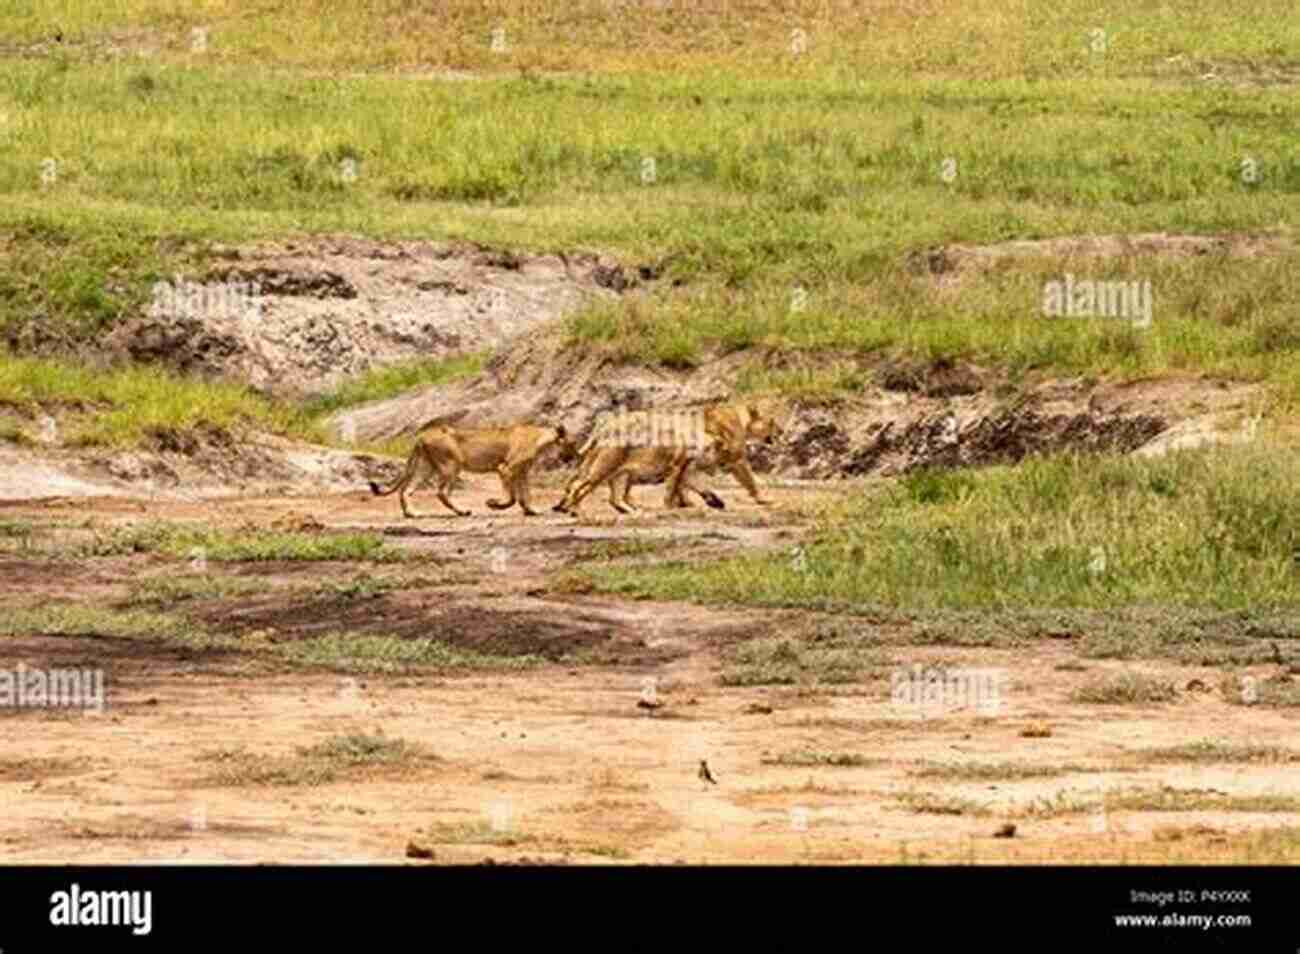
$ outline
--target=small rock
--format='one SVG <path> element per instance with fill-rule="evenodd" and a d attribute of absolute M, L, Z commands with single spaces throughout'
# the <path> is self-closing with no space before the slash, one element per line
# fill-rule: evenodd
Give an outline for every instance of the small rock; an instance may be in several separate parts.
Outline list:
<path fill-rule="evenodd" d="M 638 708 L 653 710 L 659 709 L 663 706 L 663 702 L 640 699 L 637 703 Z"/>
<path fill-rule="evenodd" d="M 407 858 L 424 859 L 432 859 L 436 857 L 435 853 L 432 849 L 417 845 L 414 841 L 410 841 L 406 847 L 405 853 Z"/>
<path fill-rule="evenodd" d="M 1011 838 L 1015 836 L 1017 827 L 1014 823 L 1005 823 L 995 831 L 993 837 L 998 838 Z"/>
<path fill-rule="evenodd" d="M 771 706 L 759 703 L 752 703 L 745 706 L 742 710 L 743 714 L 770 714 L 774 711 Z"/>

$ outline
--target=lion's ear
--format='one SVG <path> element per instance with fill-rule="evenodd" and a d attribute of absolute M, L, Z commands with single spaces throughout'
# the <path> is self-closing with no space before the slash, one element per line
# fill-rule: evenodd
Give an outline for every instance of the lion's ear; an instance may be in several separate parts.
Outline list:
<path fill-rule="evenodd" d="M 556 426 L 555 430 L 558 438 L 563 439 L 567 437 L 567 433 L 565 427 L 561 424 Z"/>

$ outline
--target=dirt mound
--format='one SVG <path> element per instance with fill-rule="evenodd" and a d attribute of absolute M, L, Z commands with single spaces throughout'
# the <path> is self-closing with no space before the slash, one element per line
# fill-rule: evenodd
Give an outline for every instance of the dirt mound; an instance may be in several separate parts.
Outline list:
<path fill-rule="evenodd" d="M 775 446 L 752 449 L 755 470 L 810 480 L 866 474 L 895 474 L 926 466 L 968 466 L 1018 461 L 1027 455 L 1071 448 L 1124 453 L 1141 448 L 1187 416 L 1189 407 L 1209 421 L 1248 406 L 1254 387 L 1197 380 L 1111 385 L 1080 380 L 1044 381 L 1019 388 L 1013 401 L 1001 396 L 1005 382 L 1000 373 L 963 362 L 882 362 L 848 355 L 834 356 L 872 382 L 857 395 L 826 401 L 795 401 L 785 433 Z M 496 357 L 480 376 L 339 413 L 331 423 L 365 441 L 411 434 L 432 422 L 470 426 L 524 419 L 564 425 L 583 439 L 589 434 L 599 414 L 620 408 L 690 406 L 730 398 L 739 362 L 753 360 L 753 354 L 720 357 L 689 371 L 629 366 L 549 339 L 535 337 Z M 559 466 L 548 458 L 537 465 L 544 469 Z M 772 355 L 771 360 L 789 364 L 791 357 Z"/>
<path fill-rule="evenodd" d="M 200 276 L 178 276 L 155 285 L 148 313 L 116 328 L 106 339 L 111 351 L 130 360 L 162 362 L 180 370 L 236 378 L 268 393 L 289 396 L 318 394 L 370 368 L 415 359 L 432 359 L 496 348 L 512 337 L 563 314 L 594 296 L 621 294 L 657 272 L 651 265 L 628 270 L 612 260 L 592 254 L 528 256 L 465 244 L 440 244 L 426 241 L 380 242 L 340 236 L 239 248 L 216 247 L 216 263 Z"/>

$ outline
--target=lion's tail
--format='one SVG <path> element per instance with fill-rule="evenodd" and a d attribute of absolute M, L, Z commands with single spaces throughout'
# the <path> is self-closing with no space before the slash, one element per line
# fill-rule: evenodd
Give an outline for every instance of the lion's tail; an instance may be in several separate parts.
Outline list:
<path fill-rule="evenodd" d="M 420 449 L 417 437 L 417 444 L 409 457 L 404 471 L 389 488 L 384 488 L 373 480 L 367 481 L 374 496 L 387 496 L 397 491 L 407 484 L 415 475 L 420 459 Z"/>

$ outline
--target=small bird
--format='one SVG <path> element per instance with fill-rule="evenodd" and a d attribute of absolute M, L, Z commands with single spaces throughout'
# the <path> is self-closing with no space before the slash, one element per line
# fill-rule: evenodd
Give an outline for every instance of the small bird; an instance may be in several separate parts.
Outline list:
<path fill-rule="evenodd" d="M 717 783 L 711 774 L 706 760 L 701 759 L 698 777 L 704 782 L 716 785 Z"/>

